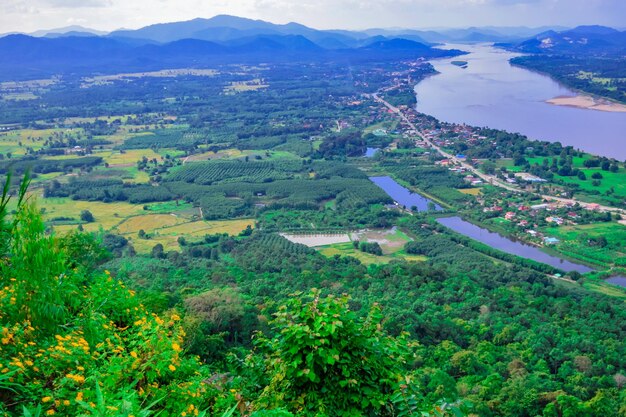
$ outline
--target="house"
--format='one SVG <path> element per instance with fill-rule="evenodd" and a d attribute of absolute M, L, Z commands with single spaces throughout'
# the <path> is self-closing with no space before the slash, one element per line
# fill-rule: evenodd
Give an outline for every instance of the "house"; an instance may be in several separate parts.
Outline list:
<path fill-rule="evenodd" d="M 549 205 L 547 204 L 538 204 L 540 205 L 535 205 L 531 206 L 532 211 L 533 210 L 537 210 L 548 209 Z"/>
<path fill-rule="evenodd" d="M 552 237 L 546 237 L 543 239 L 545 244 L 553 245 L 559 243 L 560 241 L 559 239 Z"/>

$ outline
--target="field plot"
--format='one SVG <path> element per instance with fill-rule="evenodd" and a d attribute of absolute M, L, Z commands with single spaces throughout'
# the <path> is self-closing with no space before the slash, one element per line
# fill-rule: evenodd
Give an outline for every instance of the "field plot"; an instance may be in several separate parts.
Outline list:
<path fill-rule="evenodd" d="M 344 243 L 350 243 L 352 240 L 349 233 L 337 234 L 330 233 L 326 234 L 322 233 L 318 234 L 291 234 L 281 233 L 280 235 L 294 243 L 303 244 L 309 247 L 315 247 L 335 244 Z"/>
<path fill-rule="evenodd" d="M 368 230 L 360 231 L 351 235 L 352 240 L 358 240 L 364 242 L 374 242 L 380 245 L 385 255 L 393 254 L 403 249 L 404 245 L 412 239 L 395 227 L 387 230 Z"/>
<path fill-rule="evenodd" d="M 254 227 L 254 221 L 250 219 L 241 219 L 239 220 L 209 221 L 200 221 L 181 223 L 177 225 L 157 228 L 155 229 L 145 229 L 145 231 L 151 235 L 150 239 L 140 239 L 133 233 L 125 235 L 131 242 L 138 253 L 149 253 L 152 248 L 157 244 L 161 243 L 166 251 L 173 250 L 181 250 L 180 246 L 178 242 L 178 237 L 193 238 L 200 238 L 209 234 L 222 234 L 237 235 L 249 226 Z M 147 220 L 143 218 L 139 223 L 148 224 L 152 221 L 156 223 L 155 219 Z M 164 216 L 162 215 L 152 215 L 155 216 Z"/>
<path fill-rule="evenodd" d="M 144 157 L 148 158 L 150 160 L 154 159 L 161 160 L 161 155 L 153 150 L 151 149 L 135 149 L 131 150 L 127 150 L 122 153 L 119 151 L 109 151 L 95 154 L 102 157 L 111 167 L 126 167 L 134 165 Z"/>
<path fill-rule="evenodd" d="M 558 238 L 562 242 L 556 247 L 559 251 L 574 258 L 607 265 L 626 266 L 626 226 L 618 223 L 598 223 L 600 224 L 556 227 L 545 229 L 545 233 Z"/>
<path fill-rule="evenodd" d="M 114 203 L 91 202 L 85 201 L 75 201 L 68 198 L 50 198 L 44 199 L 42 198 L 38 200 L 38 206 L 44 210 L 44 219 L 49 222 L 53 222 L 60 218 L 74 220 L 63 220 L 76 223 L 73 225 L 67 225 L 55 226 L 56 232 L 63 232 L 69 229 L 75 229 L 80 220 L 81 212 L 86 209 L 93 214 L 95 221 L 91 223 L 82 224 L 86 231 L 96 231 L 100 229 L 109 230 L 116 226 L 124 220 L 129 217 L 143 213 L 143 205 L 138 205 L 118 202 Z"/>
<path fill-rule="evenodd" d="M 374 264 L 382 264 L 387 263 L 393 260 L 398 260 L 403 259 L 407 261 L 422 262 L 426 260 L 426 257 L 415 255 L 406 254 L 403 250 L 400 250 L 391 255 L 378 256 L 360 251 L 354 248 L 353 243 L 341 243 L 322 247 L 318 249 L 320 253 L 327 257 L 332 257 L 336 255 L 342 256 L 350 256 L 355 258 L 367 265 Z"/>
<path fill-rule="evenodd" d="M 475 196 L 477 196 L 481 194 L 481 189 L 479 188 L 468 188 L 466 189 L 459 189 L 458 191 L 463 194 Z"/>
<path fill-rule="evenodd" d="M 228 94 L 232 94 L 242 92 L 251 91 L 255 91 L 268 88 L 270 86 L 264 83 L 264 80 L 258 79 L 254 79 L 247 81 L 236 81 L 232 82 L 224 88 L 224 92 Z"/>
<path fill-rule="evenodd" d="M 147 215 L 143 215 L 135 216 L 123 221 L 118 225 L 116 226 L 115 230 L 122 234 L 136 233 L 141 230 L 148 231 L 174 226 L 178 224 L 189 221 L 174 214 L 151 214 Z"/>
<path fill-rule="evenodd" d="M 218 74 L 217 71 L 210 69 L 164 69 L 166 70 L 132 73 L 126 73 L 89 77 L 84 78 L 82 86 L 86 88 L 96 85 L 104 85 L 109 84 L 114 81 L 124 80 L 129 81 L 136 79 L 149 77 L 154 78 L 169 78 L 181 76 L 201 76 L 212 77 Z"/>
<path fill-rule="evenodd" d="M 409 261 L 425 261 L 425 257 L 407 254 L 404 250 L 404 245 L 412 239 L 394 226 L 393 228 L 380 230 L 362 230 L 346 233 L 319 233 L 297 234 L 281 233 L 281 235 L 292 242 L 301 244 L 318 249 L 319 252 L 325 256 L 332 257 L 336 255 L 343 256 L 350 256 L 358 259 L 365 264 L 387 263 L 395 259 L 403 259 Z M 383 251 L 383 256 L 379 256 L 364 252 L 355 248 L 353 242 L 357 240 L 361 242 L 378 243 Z"/>

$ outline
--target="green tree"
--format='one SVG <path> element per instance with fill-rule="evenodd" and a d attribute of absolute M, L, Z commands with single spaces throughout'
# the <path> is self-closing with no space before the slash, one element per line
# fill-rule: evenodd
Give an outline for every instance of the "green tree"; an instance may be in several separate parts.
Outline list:
<path fill-rule="evenodd" d="M 82 210 L 80 214 L 80 219 L 85 222 L 90 223 L 95 221 L 95 218 L 92 213 L 88 210 Z"/>
<path fill-rule="evenodd" d="M 409 370 L 416 357 L 415 350 L 417 343 L 409 341 L 405 335 L 395 338 L 388 335 L 382 327 L 383 313 L 376 303 L 364 319 L 349 309 L 349 296 L 322 296 L 317 289 L 306 295 L 296 294 L 284 305 L 279 308 L 272 323 L 276 335 L 271 338 L 259 333 L 256 344 L 265 354 L 267 374 L 269 381 L 257 403 L 257 407 L 276 408 L 281 406 L 300 415 L 334 415 L 338 416 L 361 415 L 407 415 L 431 408 L 424 404 L 424 398 L 417 392 L 414 377 Z"/>

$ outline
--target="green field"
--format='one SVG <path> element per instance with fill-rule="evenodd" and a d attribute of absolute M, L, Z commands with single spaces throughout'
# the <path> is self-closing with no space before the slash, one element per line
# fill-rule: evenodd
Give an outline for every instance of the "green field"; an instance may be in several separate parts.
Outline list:
<path fill-rule="evenodd" d="M 562 241 L 557 246 L 558 251 L 570 257 L 590 262 L 609 266 L 611 265 L 626 266 L 626 226 L 618 223 L 599 223 L 590 225 L 552 227 L 543 229 L 545 234 L 556 237 Z M 600 237 L 606 238 L 607 245 L 605 247 L 591 246 L 588 239 L 598 238 Z"/>

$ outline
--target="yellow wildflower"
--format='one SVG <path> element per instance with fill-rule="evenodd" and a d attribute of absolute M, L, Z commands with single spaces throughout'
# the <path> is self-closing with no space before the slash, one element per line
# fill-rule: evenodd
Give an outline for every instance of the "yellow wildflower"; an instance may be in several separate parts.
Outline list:
<path fill-rule="evenodd" d="M 48 396 L 42 398 L 42 402 L 46 403 L 47 402 L 51 401 L 52 399 L 52 397 Z"/>
<path fill-rule="evenodd" d="M 53 415 L 55 414 L 55 410 L 54 409 L 50 409 L 46 411 L 46 415 Z"/>
<path fill-rule="evenodd" d="M 170 371 L 174 372 L 176 369 L 177 368 L 173 365 L 171 364 L 167 367 L 171 370 Z"/>

